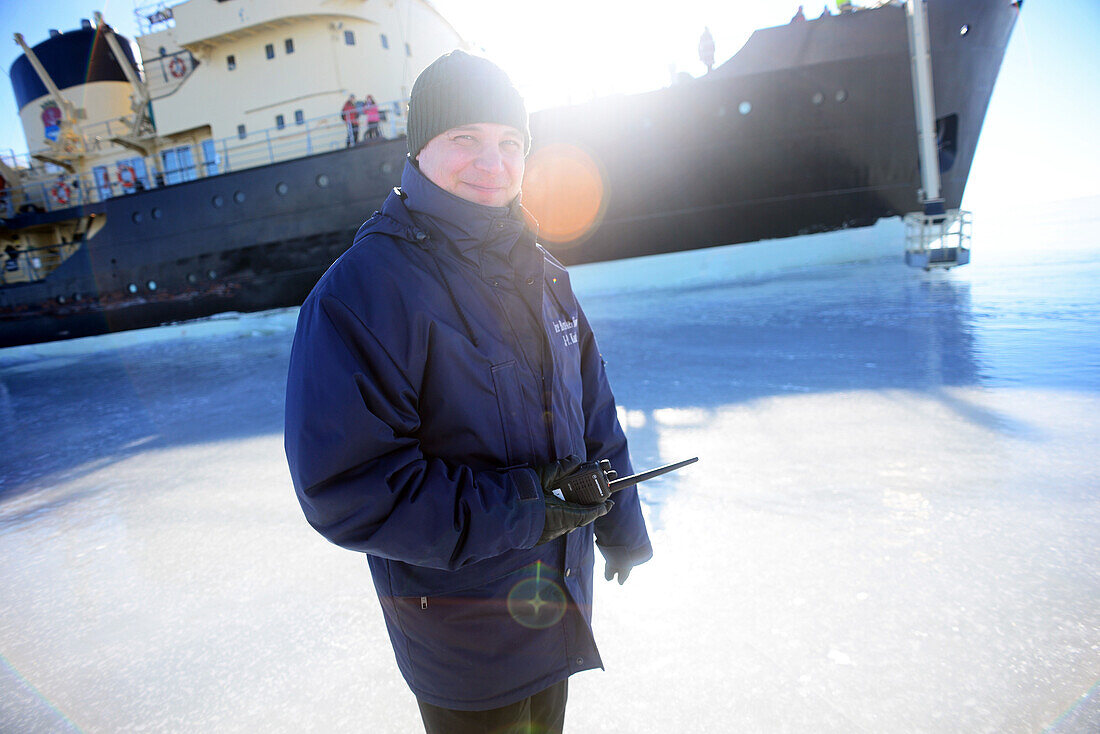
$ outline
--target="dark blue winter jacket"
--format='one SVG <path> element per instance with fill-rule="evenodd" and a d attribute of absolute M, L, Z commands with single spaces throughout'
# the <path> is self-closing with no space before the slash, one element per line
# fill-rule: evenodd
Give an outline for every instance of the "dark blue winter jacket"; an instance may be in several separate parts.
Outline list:
<path fill-rule="evenodd" d="M 537 244 L 519 206 L 496 208 L 470 203 L 432 184 L 409 162 L 401 185 L 357 234 L 353 245 L 324 275 L 301 308 L 291 359 L 287 391 L 285 446 L 296 491 L 309 523 L 332 543 L 367 554 L 399 667 L 417 697 L 441 707 L 478 710 L 513 703 L 577 672 L 602 665 L 591 631 L 593 535 L 605 552 L 626 555 L 640 563 L 652 554 L 635 489 L 616 492 L 614 509 L 594 524 L 536 547 L 545 520 L 542 493 L 534 467 L 573 454 L 592 460 L 608 458 L 621 476 L 633 471 L 596 341 L 572 291 L 567 271 Z"/>

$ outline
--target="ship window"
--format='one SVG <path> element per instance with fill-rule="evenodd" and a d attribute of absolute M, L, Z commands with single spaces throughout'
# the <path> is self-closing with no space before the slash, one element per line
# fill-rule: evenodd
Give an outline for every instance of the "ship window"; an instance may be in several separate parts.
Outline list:
<path fill-rule="evenodd" d="M 812 97 L 813 104 L 818 105 L 822 104 L 824 99 L 824 95 L 820 92 L 816 92 Z"/>
<path fill-rule="evenodd" d="M 284 117 L 281 113 L 280 115 L 276 115 L 275 120 L 276 128 L 282 130 L 285 126 L 285 122 Z"/>
<path fill-rule="evenodd" d="M 106 166 L 97 166 L 93 168 L 93 178 L 95 182 L 100 202 L 106 200 L 113 195 L 110 175 Z"/>
<path fill-rule="evenodd" d="M 155 281 L 151 280 L 146 283 L 148 290 L 153 291 L 157 290 L 157 285 Z"/>
<path fill-rule="evenodd" d="M 265 47 L 265 54 L 267 59 L 272 59 L 275 57 L 274 44 L 267 44 Z"/>
<path fill-rule="evenodd" d="M 836 92 L 835 97 L 836 102 L 841 103 L 848 99 L 848 94 L 845 90 L 841 89 Z"/>
<path fill-rule="evenodd" d="M 160 219 L 162 216 L 162 211 L 159 207 L 155 207 L 151 210 L 151 214 L 154 219 Z"/>
<path fill-rule="evenodd" d="M 215 208 L 219 208 L 223 206 L 224 202 L 224 198 L 220 195 L 215 195 L 212 199 L 212 204 Z"/>
<path fill-rule="evenodd" d="M 355 38 L 353 30 L 345 30 L 344 34 L 345 44 L 348 45 L 355 45 Z"/>
<path fill-rule="evenodd" d="M 238 139 L 246 139 L 246 128 L 244 124 L 238 124 L 237 129 Z"/>
<path fill-rule="evenodd" d="M 229 71 L 235 70 L 236 64 L 235 55 L 228 55 L 226 61 L 227 59 L 227 67 Z"/>
<path fill-rule="evenodd" d="M 302 110 L 295 110 L 295 124 L 304 124 L 305 120 L 304 119 L 304 114 Z"/>
<path fill-rule="evenodd" d="M 747 115 L 751 112 L 752 108 L 751 103 L 747 101 L 742 101 L 739 106 L 738 109 L 741 115 Z"/>
<path fill-rule="evenodd" d="M 284 40 L 285 48 L 285 53 L 290 54 L 294 53 L 294 46 L 293 39 L 289 38 Z"/>
<path fill-rule="evenodd" d="M 381 44 L 384 49 L 389 49 L 389 45 L 387 36 L 384 33 L 380 35 Z"/>
<path fill-rule="evenodd" d="M 161 156 L 166 184 L 170 185 L 197 179 L 197 170 L 195 165 L 191 145 L 185 145 L 161 151 Z"/>
<path fill-rule="evenodd" d="M 233 198 L 236 203 L 240 204 L 244 202 L 246 197 L 243 191 L 238 191 L 234 192 Z"/>
<path fill-rule="evenodd" d="M 210 139 L 205 139 L 201 144 L 205 169 L 203 174 L 207 176 L 217 175 L 219 171 L 219 159 L 216 150 L 214 141 Z"/>
<path fill-rule="evenodd" d="M 129 284 L 128 285 L 127 290 L 132 294 L 136 294 L 138 289 L 136 284 L 131 283 Z"/>
<path fill-rule="evenodd" d="M 316 182 L 319 187 L 324 188 L 328 186 L 330 181 L 326 174 L 321 174 L 316 178 Z"/>
<path fill-rule="evenodd" d="M 132 212 L 132 220 L 135 224 L 141 222 L 143 218 L 140 212 Z"/>
<path fill-rule="evenodd" d="M 289 189 L 288 185 L 284 182 L 279 182 L 275 188 L 276 192 L 280 195 L 285 195 L 288 193 Z"/>

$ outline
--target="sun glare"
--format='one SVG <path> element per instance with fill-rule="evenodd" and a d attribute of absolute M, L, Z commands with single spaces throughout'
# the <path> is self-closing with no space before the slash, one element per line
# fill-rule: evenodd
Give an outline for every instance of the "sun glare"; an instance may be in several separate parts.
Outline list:
<path fill-rule="evenodd" d="M 603 0 L 597 3 L 564 0 L 554 3 L 552 13 L 544 3 L 504 3 L 493 0 L 471 3 L 442 0 L 436 4 L 446 16 L 453 16 L 457 27 L 478 52 L 484 54 L 507 70 L 532 110 L 581 102 L 610 95 L 638 93 L 667 86 L 678 72 L 700 77 L 706 69 L 698 57 L 698 40 L 705 27 L 709 27 L 715 39 L 717 60 L 724 61 L 738 50 L 754 27 L 785 21 L 798 4 L 763 8 L 746 2 L 704 2 L 684 0 L 670 13 L 667 4 L 646 0 Z"/>

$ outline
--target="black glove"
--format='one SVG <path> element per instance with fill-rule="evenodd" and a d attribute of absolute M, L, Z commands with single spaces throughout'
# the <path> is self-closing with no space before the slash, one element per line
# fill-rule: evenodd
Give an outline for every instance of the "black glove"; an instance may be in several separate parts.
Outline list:
<path fill-rule="evenodd" d="M 572 503 L 558 497 L 548 490 L 561 479 L 576 470 L 583 461 L 579 458 L 573 455 L 535 469 L 543 488 L 543 496 L 545 504 L 545 522 L 543 531 L 536 545 L 553 540 L 575 529 L 591 523 L 609 511 L 614 503 L 610 500 L 598 505 L 589 506 Z"/>
<path fill-rule="evenodd" d="M 613 580 L 617 573 L 619 585 L 624 584 L 636 562 L 633 556 L 626 548 L 598 546 L 605 559 L 605 579 L 609 581 Z"/>

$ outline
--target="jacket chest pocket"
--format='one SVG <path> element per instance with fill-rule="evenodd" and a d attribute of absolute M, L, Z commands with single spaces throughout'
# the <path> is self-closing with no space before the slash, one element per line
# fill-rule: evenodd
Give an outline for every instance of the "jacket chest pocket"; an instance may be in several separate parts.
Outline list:
<path fill-rule="evenodd" d="M 496 394 L 503 438 L 508 464 L 512 466 L 530 462 L 534 455 L 534 447 L 528 412 L 525 407 L 515 360 L 490 366 L 494 388 Z"/>

